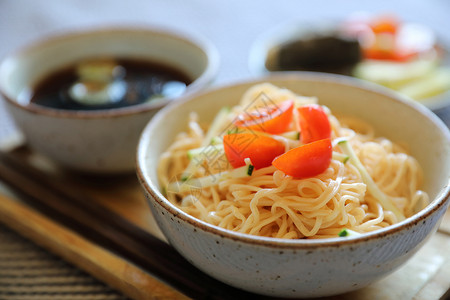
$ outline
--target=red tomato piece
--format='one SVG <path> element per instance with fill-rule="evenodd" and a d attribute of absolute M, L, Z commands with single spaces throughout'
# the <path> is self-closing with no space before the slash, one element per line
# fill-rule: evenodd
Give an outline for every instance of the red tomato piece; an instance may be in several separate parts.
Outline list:
<path fill-rule="evenodd" d="M 245 165 L 244 159 L 249 157 L 255 169 L 257 169 L 270 166 L 274 158 L 285 152 L 285 144 L 270 137 L 251 133 L 236 133 L 234 134 L 229 134 L 224 136 L 223 143 L 226 156 L 231 165 L 235 168 L 237 168 Z"/>
<path fill-rule="evenodd" d="M 330 164 L 332 157 L 332 148 L 331 139 L 328 138 L 306 144 L 290 150 L 287 152 L 277 157 L 272 163 L 276 168 L 293 177 L 300 178 L 306 178 L 315 176 L 325 171 Z"/>
<path fill-rule="evenodd" d="M 372 31 L 373 38 L 370 39 L 371 42 L 363 45 L 363 54 L 366 59 L 389 60 L 399 62 L 404 62 L 414 59 L 418 54 L 426 49 L 421 43 L 417 43 L 421 46 L 418 47 L 408 42 L 409 36 L 410 36 L 417 41 L 417 36 L 422 36 L 426 33 L 422 32 L 411 33 L 411 26 L 407 24 L 402 24 L 398 18 L 394 15 L 381 15 L 374 18 L 368 23 Z M 409 30 L 404 30 L 408 26 Z"/>
<path fill-rule="evenodd" d="M 382 33 L 388 33 L 395 34 L 397 31 L 400 25 L 400 21 L 395 15 L 389 14 L 384 14 L 373 18 L 369 24 L 371 28 L 375 34 Z"/>
<path fill-rule="evenodd" d="M 389 60 L 400 62 L 405 62 L 410 60 L 417 56 L 418 52 L 411 51 L 407 52 L 402 52 L 395 49 L 391 51 L 388 51 L 380 49 L 370 48 L 368 48 L 363 50 L 364 54 L 364 57 L 368 59 Z"/>
<path fill-rule="evenodd" d="M 363 49 L 363 53 L 364 57 L 368 59 L 387 60 L 391 60 L 395 61 L 402 62 L 410 60 L 418 55 L 418 50 L 413 48 L 406 48 L 399 44 L 400 40 L 398 34 L 386 33 L 380 33 L 375 35 L 372 43 L 364 48 Z"/>
<path fill-rule="evenodd" d="M 305 144 L 315 141 L 331 137 L 331 127 L 329 122 L 328 117 L 323 109 L 320 105 L 314 104 L 308 104 L 310 105 L 305 105 L 298 108 L 300 122 L 301 134 L 301 142 Z"/>
<path fill-rule="evenodd" d="M 371 48 L 363 49 L 364 57 L 368 59 L 383 60 L 390 60 L 400 62 L 405 62 L 410 60 L 417 56 L 418 52 L 411 51 L 407 52 L 402 52 L 397 49 L 390 50 L 388 51 L 381 49 Z"/>
<path fill-rule="evenodd" d="M 287 131 L 292 121 L 294 104 L 293 100 L 287 100 L 275 105 L 269 105 L 265 107 L 257 109 L 253 111 L 240 114 L 234 123 L 237 127 L 249 129 L 258 131 L 262 131 L 273 134 L 278 134 Z"/>

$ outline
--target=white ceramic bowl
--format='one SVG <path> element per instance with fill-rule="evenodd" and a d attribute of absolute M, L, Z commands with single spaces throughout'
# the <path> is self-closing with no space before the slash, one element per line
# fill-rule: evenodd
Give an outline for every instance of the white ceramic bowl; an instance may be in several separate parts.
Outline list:
<path fill-rule="evenodd" d="M 218 70 L 218 55 L 216 49 L 208 42 L 200 38 L 157 28 L 117 27 L 68 33 L 38 42 L 8 56 L 0 64 L 0 92 L 6 100 L 6 104 L 16 123 L 25 136 L 28 145 L 34 150 L 49 157 L 58 163 L 69 168 L 88 172 L 109 173 L 134 171 L 135 162 L 135 150 L 141 131 L 155 113 L 173 99 L 169 99 L 116 109 L 110 109 L 91 111 L 80 111 L 60 110 L 22 103 L 19 96 L 24 89 L 29 88 L 48 74 L 82 59 L 103 55 L 115 57 L 145 59 L 162 63 L 180 70 L 194 80 L 188 87 L 185 93 L 191 93 L 207 86 L 214 78 Z"/>
<path fill-rule="evenodd" d="M 450 134 L 448 128 L 432 113 L 422 106 L 400 99 L 396 94 L 371 84 L 341 76 L 307 73 L 293 73 L 274 76 L 223 87 L 189 97 L 160 111 L 144 130 L 138 148 L 138 176 L 154 217 L 162 231 L 173 246 L 194 265 L 214 277 L 233 286 L 252 292 L 281 297 L 312 297 L 332 295 L 359 289 L 388 274 L 406 262 L 426 241 L 435 231 L 449 204 L 450 146 Z M 161 194 L 156 168 L 160 155 L 172 142 L 178 132 L 185 130 L 189 111 L 197 111 L 202 121 L 211 120 L 219 108 L 236 104 L 244 92 L 251 86 L 261 82 L 270 82 L 280 87 L 284 87 L 300 94 L 318 97 L 320 103 L 329 107 L 333 112 L 362 118 L 375 126 L 378 135 L 385 136 L 395 141 L 403 141 L 409 144 L 412 155 L 417 158 L 424 170 L 424 190 L 429 193 L 432 203 L 415 215 L 397 224 L 381 230 L 355 237 L 320 240 L 287 240 L 246 235 L 219 228 L 193 218 L 173 205 Z M 170 123 L 164 122 L 169 116 L 174 122 Z"/>

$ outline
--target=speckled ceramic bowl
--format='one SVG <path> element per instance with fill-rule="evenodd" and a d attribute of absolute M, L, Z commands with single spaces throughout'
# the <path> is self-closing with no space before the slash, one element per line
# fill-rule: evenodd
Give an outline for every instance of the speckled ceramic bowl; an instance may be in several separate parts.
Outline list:
<path fill-rule="evenodd" d="M 443 123 L 426 108 L 401 99 L 393 93 L 373 85 L 345 77 L 305 73 L 279 75 L 223 87 L 190 97 L 163 109 L 144 130 L 138 148 L 138 176 L 154 216 L 162 231 L 173 246 L 194 265 L 214 277 L 235 287 L 261 294 L 283 297 L 312 297 L 332 295 L 351 291 L 367 285 L 387 275 L 407 261 L 427 240 L 435 231 L 449 204 L 450 146 L 450 133 Z M 425 178 L 424 187 L 433 201 L 424 209 L 415 215 L 393 226 L 374 232 L 355 237 L 318 240 L 286 240 L 245 235 L 219 228 L 198 220 L 178 209 L 161 194 L 156 168 L 160 155 L 173 141 L 175 135 L 186 128 L 188 111 L 197 111 L 203 120 L 211 119 L 219 108 L 236 104 L 247 89 L 256 83 L 267 81 L 303 95 L 318 96 L 320 103 L 328 106 L 335 113 L 343 113 L 364 119 L 375 126 L 378 134 L 394 140 L 408 142 L 413 156 L 423 165 Z M 173 123 L 164 122 L 170 116 Z"/>
<path fill-rule="evenodd" d="M 214 78 L 218 69 L 218 55 L 216 50 L 210 43 L 199 38 L 158 28 L 132 27 L 117 27 L 68 33 L 38 42 L 6 57 L 0 64 L 0 92 L 6 100 L 6 104 L 16 123 L 23 133 L 29 146 L 36 151 L 49 157 L 58 163 L 69 168 L 83 171 L 101 173 L 110 173 L 134 171 L 135 163 L 135 150 L 141 131 L 155 113 L 173 99 L 165 99 L 117 109 L 108 109 L 92 111 L 74 111 L 53 109 L 21 102 L 21 93 L 52 72 L 82 59 L 100 56 L 145 59 L 165 64 L 180 70 L 194 80 L 188 87 L 185 93 L 191 93 L 207 86 Z"/>

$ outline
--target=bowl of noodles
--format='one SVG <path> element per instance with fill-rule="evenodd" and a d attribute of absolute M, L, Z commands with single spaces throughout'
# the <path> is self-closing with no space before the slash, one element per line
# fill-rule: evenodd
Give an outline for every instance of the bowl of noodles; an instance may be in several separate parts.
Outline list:
<path fill-rule="evenodd" d="M 448 128 L 429 110 L 379 86 L 340 75 L 301 72 L 289 74 L 280 74 L 216 88 L 188 97 L 164 109 L 153 118 L 142 133 L 137 154 L 137 174 L 153 215 L 168 241 L 190 262 L 206 273 L 232 286 L 252 292 L 276 297 L 316 297 L 333 295 L 359 289 L 389 274 L 408 260 L 436 230 L 449 204 L 450 136 Z"/>

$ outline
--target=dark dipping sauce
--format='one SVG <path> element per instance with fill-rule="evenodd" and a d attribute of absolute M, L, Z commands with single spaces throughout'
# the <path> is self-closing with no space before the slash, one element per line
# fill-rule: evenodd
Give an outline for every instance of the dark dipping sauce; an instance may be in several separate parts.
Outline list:
<path fill-rule="evenodd" d="M 192 81 L 188 76 L 181 71 L 167 65 L 146 60 L 134 59 L 114 58 L 113 60 L 116 66 L 120 69 L 119 75 L 107 83 L 119 84 L 120 92 L 115 94 L 114 99 L 101 102 L 85 103 L 74 98 L 70 92 L 71 88 L 80 80 L 80 76 L 78 72 L 78 68 L 81 62 L 69 66 L 52 73 L 36 84 L 31 93 L 30 102 L 37 105 L 58 109 L 69 110 L 89 110 L 110 109 L 126 107 L 136 105 L 163 98 L 173 98 L 181 95 Z M 88 59 L 95 62 L 95 59 Z"/>

